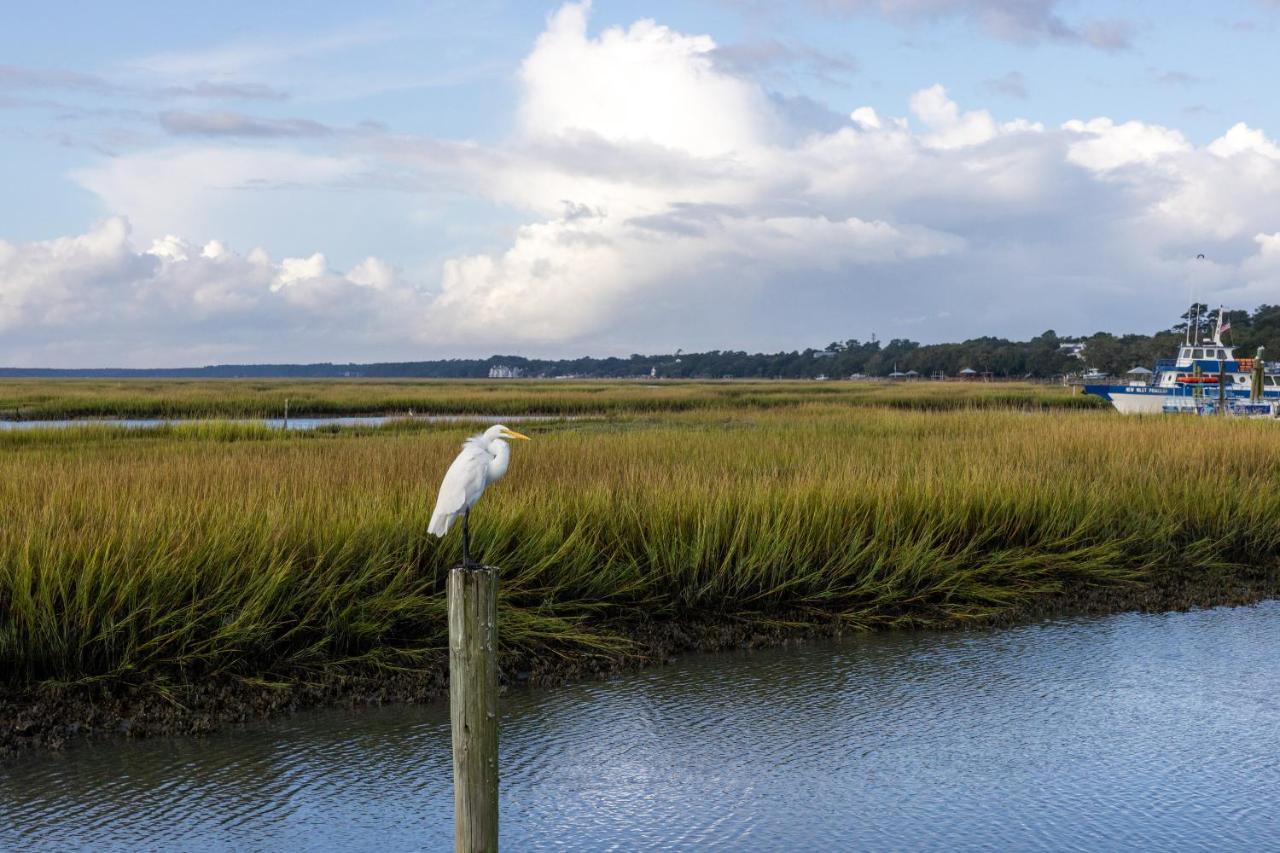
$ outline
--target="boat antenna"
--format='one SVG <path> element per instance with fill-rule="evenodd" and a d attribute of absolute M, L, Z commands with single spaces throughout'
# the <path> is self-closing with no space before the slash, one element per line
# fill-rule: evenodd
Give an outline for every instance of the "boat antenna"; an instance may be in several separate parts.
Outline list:
<path fill-rule="evenodd" d="M 1191 315 L 1188 322 L 1188 344 L 1194 346 L 1200 344 L 1200 332 L 1198 319 L 1199 315 L 1199 305 L 1194 296 L 1194 276 L 1189 282 L 1189 295 L 1191 299 Z M 1196 255 L 1196 260 L 1205 260 L 1205 255 L 1202 253 Z M 1195 330 L 1193 336 L 1192 329 L 1192 324 L 1194 324 Z"/>

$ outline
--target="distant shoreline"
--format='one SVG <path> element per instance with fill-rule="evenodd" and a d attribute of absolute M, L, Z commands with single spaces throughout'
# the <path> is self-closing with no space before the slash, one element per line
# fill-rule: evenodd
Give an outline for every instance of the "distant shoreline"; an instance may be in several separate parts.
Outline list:
<path fill-rule="evenodd" d="M 1024 342 L 988 336 L 955 343 L 922 344 L 908 339 L 834 341 L 824 347 L 772 352 L 720 350 L 581 357 L 539 358 L 504 353 L 482 357 L 370 362 L 341 362 L 221 364 L 164 368 L 78 367 L 72 368 L 0 367 L 0 378 L 167 379 L 514 379 L 776 379 L 859 378 L 884 379 L 908 375 L 924 378 L 988 377 L 1002 379 L 1048 380 L 1092 368 L 1116 375 L 1172 349 L 1179 335 L 1173 331 L 1117 336 L 1102 332 L 1086 337 L 1061 337 L 1051 330 Z M 1234 343 L 1245 349 L 1270 339 L 1272 315 L 1261 310 L 1254 318 L 1242 311 L 1233 320 L 1243 336 Z"/>

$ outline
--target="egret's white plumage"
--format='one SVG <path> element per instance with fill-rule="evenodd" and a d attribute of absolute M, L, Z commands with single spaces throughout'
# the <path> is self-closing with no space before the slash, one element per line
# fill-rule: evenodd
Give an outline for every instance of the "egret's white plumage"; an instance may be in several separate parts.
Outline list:
<path fill-rule="evenodd" d="M 488 485 L 502 478 L 506 473 L 510 459 L 510 447 L 506 439 L 529 439 L 525 436 L 502 425 L 495 425 L 481 434 L 466 439 L 461 451 L 450 466 L 443 479 L 428 530 L 432 535 L 444 537 L 454 519 L 466 513 L 479 499 Z"/>

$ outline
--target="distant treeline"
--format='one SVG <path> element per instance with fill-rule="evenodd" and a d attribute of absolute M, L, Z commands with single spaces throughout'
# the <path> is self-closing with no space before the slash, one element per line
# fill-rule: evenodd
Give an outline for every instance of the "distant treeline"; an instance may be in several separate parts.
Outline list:
<path fill-rule="evenodd" d="M 773 353 L 716 350 L 707 352 L 548 360 L 511 355 L 474 359 L 452 359 L 415 362 L 217 365 L 193 368 L 117 369 L 66 369 L 0 368 L 0 377 L 162 378 L 485 378 L 493 368 L 512 370 L 524 377 L 663 378 L 784 378 L 844 377 L 857 374 L 884 377 L 895 371 L 952 377 L 967 369 L 1001 378 L 1051 378 L 1092 368 L 1117 376 L 1137 365 L 1152 367 L 1156 359 L 1173 356 L 1186 331 L 1190 310 L 1175 327 L 1151 335 L 1098 333 L 1085 337 L 1061 337 L 1051 330 L 1024 342 L 986 336 L 962 342 L 924 345 L 907 339 L 863 342 L 856 339 L 828 344 L 825 348 Z M 1280 306 L 1262 305 L 1254 311 L 1229 311 L 1230 330 L 1225 341 L 1238 347 L 1240 355 L 1252 355 L 1258 345 L 1268 345 L 1271 357 L 1280 356 Z M 1203 305 L 1193 306 L 1203 336 L 1210 335 L 1216 315 Z M 1078 358 L 1074 349 L 1070 344 L 1084 344 Z"/>

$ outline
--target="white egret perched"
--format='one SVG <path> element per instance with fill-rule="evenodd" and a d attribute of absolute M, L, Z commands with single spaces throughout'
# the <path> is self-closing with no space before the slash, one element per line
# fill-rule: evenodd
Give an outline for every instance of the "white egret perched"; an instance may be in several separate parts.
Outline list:
<path fill-rule="evenodd" d="M 470 566 L 468 520 L 469 510 L 479 499 L 488 485 L 502 479 L 508 468 L 511 451 L 507 439 L 531 440 L 527 437 L 502 425 L 494 425 L 481 434 L 466 439 L 461 451 L 450 466 L 443 479 L 428 530 L 430 534 L 442 537 L 446 534 L 452 521 L 461 514 L 463 521 L 463 537 L 462 558 L 464 566 Z"/>

